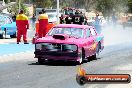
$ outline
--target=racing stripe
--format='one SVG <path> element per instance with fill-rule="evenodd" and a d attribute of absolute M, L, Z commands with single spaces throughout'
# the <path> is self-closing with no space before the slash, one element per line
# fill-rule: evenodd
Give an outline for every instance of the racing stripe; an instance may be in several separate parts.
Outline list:
<path fill-rule="evenodd" d="M 22 14 L 18 14 L 16 18 L 16 25 L 18 29 L 27 30 L 25 29 L 29 28 L 28 17 L 26 15 Z"/>
<path fill-rule="evenodd" d="M 28 17 L 27 16 L 23 14 L 19 14 L 18 16 L 17 14 L 16 20 L 28 20 Z"/>
<path fill-rule="evenodd" d="M 48 15 L 46 14 L 41 14 L 38 18 L 39 20 L 44 19 L 48 19 Z"/>

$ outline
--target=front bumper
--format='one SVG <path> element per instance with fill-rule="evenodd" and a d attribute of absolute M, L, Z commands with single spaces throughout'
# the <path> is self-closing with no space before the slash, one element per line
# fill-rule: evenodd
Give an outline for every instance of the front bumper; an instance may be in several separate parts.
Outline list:
<path fill-rule="evenodd" d="M 52 60 L 57 60 L 70 61 L 79 61 L 80 58 L 77 52 L 49 52 L 39 51 L 35 51 L 34 54 L 35 54 L 35 58 L 38 58 Z"/>

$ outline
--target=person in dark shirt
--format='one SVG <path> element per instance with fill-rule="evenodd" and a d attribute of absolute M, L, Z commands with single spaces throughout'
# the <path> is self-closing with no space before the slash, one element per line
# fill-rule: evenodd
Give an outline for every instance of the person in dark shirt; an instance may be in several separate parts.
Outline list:
<path fill-rule="evenodd" d="M 71 24 L 71 20 L 70 16 L 67 16 L 65 19 L 66 24 Z"/>
<path fill-rule="evenodd" d="M 16 22 L 16 13 L 12 16 L 13 22 Z"/>
<path fill-rule="evenodd" d="M 64 18 L 63 13 L 60 18 L 59 16 L 60 20 L 60 24 L 64 24 L 65 22 L 64 23 Z"/>
<path fill-rule="evenodd" d="M 34 13 L 31 19 L 31 24 L 34 29 L 35 26 L 36 18 Z"/>
<path fill-rule="evenodd" d="M 81 15 L 80 15 L 78 11 L 76 11 L 74 16 L 72 18 L 72 23 L 74 24 L 78 24 L 83 25 L 84 21 L 84 17 Z"/>

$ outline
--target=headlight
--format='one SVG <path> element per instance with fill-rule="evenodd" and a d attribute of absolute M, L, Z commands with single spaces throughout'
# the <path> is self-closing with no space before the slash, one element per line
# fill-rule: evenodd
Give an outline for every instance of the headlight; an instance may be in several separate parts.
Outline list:
<path fill-rule="evenodd" d="M 37 49 L 41 50 L 42 48 L 41 44 L 36 44 L 36 49 Z"/>
<path fill-rule="evenodd" d="M 49 50 L 53 49 L 53 45 L 49 43 L 42 43 L 42 49 L 45 50 Z"/>
<path fill-rule="evenodd" d="M 43 43 L 39 44 L 36 44 L 36 49 L 40 50 L 49 51 L 61 51 L 72 52 L 77 51 L 77 45 L 69 44 L 60 44 L 52 43 L 54 44 L 50 43 Z"/>
<path fill-rule="evenodd" d="M 63 46 L 63 50 L 66 51 L 71 51 L 69 52 L 77 51 L 77 47 L 78 46 L 74 45 L 70 44 L 72 45 L 68 44 L 70 45 L 66 44 L 64 45 Z"/>

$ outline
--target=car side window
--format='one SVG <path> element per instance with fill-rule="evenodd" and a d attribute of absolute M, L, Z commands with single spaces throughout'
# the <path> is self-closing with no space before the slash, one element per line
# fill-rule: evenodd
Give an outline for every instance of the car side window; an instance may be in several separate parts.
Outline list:
<path fill-rule="evenodd" d="M 0 24 L 5 24 L 4 18 L 1 16 L 0 17 Z"/>
<path fill-rule="evenodd" d="M 91 34 L 93 36 L 97 35 L 96 34 L 95 30 L 93 29 L 95 28 L 90 28 Z"/>
<path fill-rule="evenodd" d="M 3 18 L 5 19 L 5 23 L 7 24 L 11 24 L 12 23 L 10 18 L 8 17 Z"/>
<path fill-rule="evenodd" d="M 86 38 L 90 37 L 90 29 L 86 29 Z"/>

